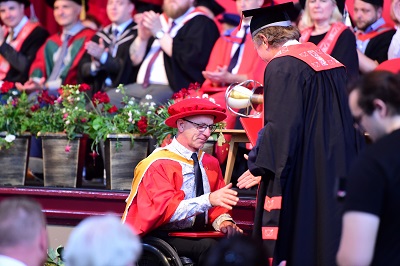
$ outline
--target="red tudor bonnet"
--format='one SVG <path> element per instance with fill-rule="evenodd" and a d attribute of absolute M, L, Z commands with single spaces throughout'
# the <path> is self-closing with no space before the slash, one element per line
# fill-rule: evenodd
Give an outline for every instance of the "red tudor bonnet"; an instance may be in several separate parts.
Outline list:
<path fill-rule="evenodd" d="M 207 99 L 197 98 L 188 98 L 190 99 L 185 99 L 172 105 L 168 108 L 168 112 L 171 116 L 165 120 L 165 124 L 170 127 L 176 128 L 177 126 L 176 122 L 179 119 L 186 117 L 198 115 L 210 115 L 214 116 L 214 123 L 220 122 L 226 118 L 225 109 L 213 103 Z"/>

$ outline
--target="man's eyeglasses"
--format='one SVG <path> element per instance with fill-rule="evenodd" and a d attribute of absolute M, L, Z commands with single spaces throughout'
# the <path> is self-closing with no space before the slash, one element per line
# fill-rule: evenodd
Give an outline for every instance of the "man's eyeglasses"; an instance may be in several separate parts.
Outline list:
<path fill-rule="evenodd" d="M 212 134 L 217 128 L 217 125 L 213 124 L 209 125 L 205 124 L 199 124 L 183 118 L 181 119 L 183 120 L 190 123 L 194 125 L 199 132 L 203 132 L 208 128 Z"/>

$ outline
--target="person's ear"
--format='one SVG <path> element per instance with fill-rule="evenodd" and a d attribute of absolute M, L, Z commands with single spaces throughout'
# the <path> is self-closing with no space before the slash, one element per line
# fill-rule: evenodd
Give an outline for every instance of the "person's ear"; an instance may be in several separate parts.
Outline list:
<path fill-rule="evenodd" d="M 178 119 L 177 122 L 177 127 L 179 133 L 180 131 L 180 133 L 184 131 L 184 121 L 182 119 Z"/>
<path fill-rule="evenodd" d="M 384 102 L 380 99 L 374 99 L 373 102 L 374 108 L 378 115 L 382 118 L 388 116 L 388 109 L 386 103 Z"/>

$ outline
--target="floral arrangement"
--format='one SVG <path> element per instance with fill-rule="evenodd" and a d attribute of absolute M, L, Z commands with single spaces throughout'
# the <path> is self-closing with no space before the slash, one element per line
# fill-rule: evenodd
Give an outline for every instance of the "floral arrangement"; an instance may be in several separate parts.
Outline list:
<path fill-rule="evenodd" d="M 142 136 L 149 135 L 148 129 L 150 117 L 155 109 L 155 103 L 143 104 L 138 103 L 134 98 L 129 98 L 125 93 L 125 88 L 120 84 L 117 89 L 123 95 L 122 102 L 123 106 L 119 109 L 114 105 L 110 104 L 110 100 L 107 94 L 103 92 L 98 92 L 93 95 L 92 102 L 93 111 L 89 124 L 89 137 L 94 140 L 92 147 L 96 145 L 101 141 L 105 141 L 108 135 L 122 133 L 131 135 L 132 143 L 134 140 L 134 136 L 140 135 Z M 118 141 L 117 143 L 117 150 L 118 148 Z"/>
<path fill-rule="evenodd" d="M 0 114 L 0 132 L 4 132 L 6 138 L 0 138 L 0 149 L 12 147 L 11 146 L 16 137 L 16 136 L 30 130 L 30 114 L 29 110 L 30 104 L 27 97 L 26 93 L 21 93 L 14 88 L 14 83 L 6 81 L 1 82 L 0 95 L 1 95 Z"/>
<path fill-rule="evenodd" d="M 32 123 L 31 130 L 34 135 L 50 132 L 52 133 L 65 132 L 69 140 L 76 138 L 79 134 L 84 134 L 89 130 L 88 121 L 90 114 L 86 109 L 88 98 L 86 92 L 91 88 L 86 84 L 79 84 L 77 85 L 62 85 L 60 89 L 58 90 L 59 96 L 50 95 L 48 91 L 46 90 L 40 92 L 37 98 L 37 103 L 31 107 Z"/>
<path fill-rule="evenodd" d="M 207 94 L 200 94 L 200 84 L 196 82 L 197 83 L 191 83 L 188 88 L 184 88 L 177 92 L 173 94 L 170 100 L 165 104 L 157 108 L 151 118 L 151 125 L 149 129 L 150 134 L 157 137 L 157 141 L 158 145 L 163 146 L 169 142 L 173 136 L 177 135 L 177 129 L 167 126 L 164 122 L 169 116 L 168 109 L 171 105 L 182 100 L 190 98 L 204 98 L 208 99 L 215 104 L 215 100 Z M 215 133 L 210 136 L 218 141 L 219 145 L 225 142 L 225 140 L 222 134 Z M 221 129 L 225 128 L 225 122 L 221 122 L 217 124 L 217 129 Z"/>

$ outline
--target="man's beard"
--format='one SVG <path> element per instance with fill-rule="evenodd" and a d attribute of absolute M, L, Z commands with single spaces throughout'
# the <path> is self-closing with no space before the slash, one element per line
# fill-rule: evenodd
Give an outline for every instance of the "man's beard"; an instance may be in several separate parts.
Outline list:
<path fill-rule="evenodd" d="M 173 5 L 171 5 L 164 3 L 163 6 L 163 10 L 168 17 L 174 19 L 178 18 L 184 14 L 190 7 L 189 3 L 187 6 L 186 6 L 175 8 L 173 8 Z"/>

